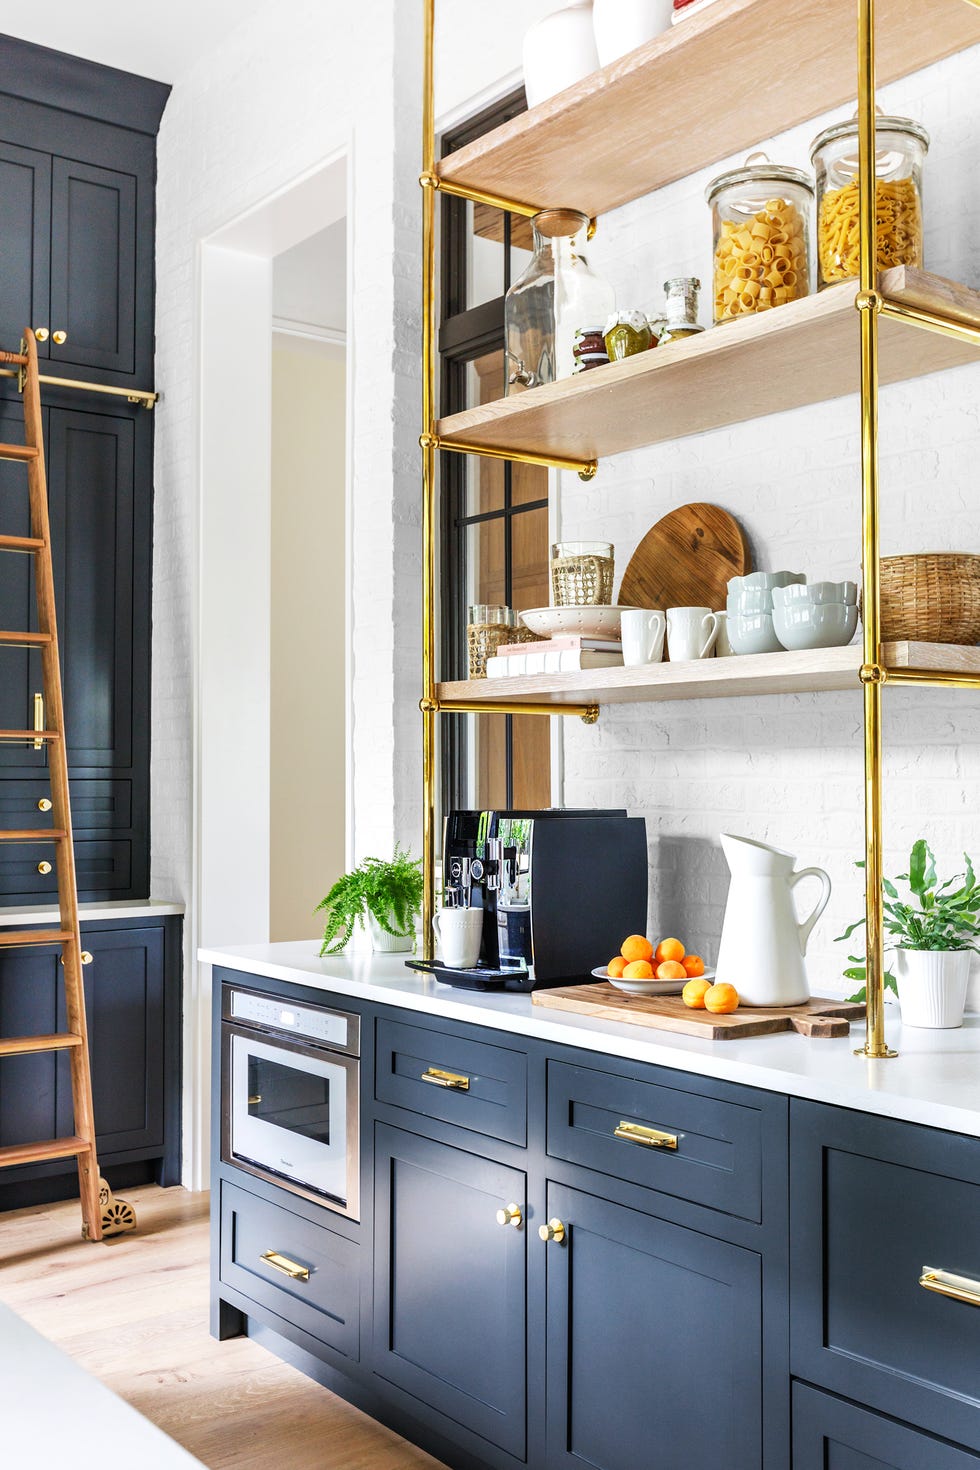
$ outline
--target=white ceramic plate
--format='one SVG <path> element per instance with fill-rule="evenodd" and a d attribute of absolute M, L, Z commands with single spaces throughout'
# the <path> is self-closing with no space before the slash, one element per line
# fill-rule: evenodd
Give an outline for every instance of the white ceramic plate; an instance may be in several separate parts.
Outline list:
<path fill-rule="evenodd" d="M 591 970 L 593 977 L 600 980 L 606 980 L 615 987 L 627 993 L 633 994 L 666 995 L 680 994 L 683 990 L 686 980 L 630 979 L 609 977 L 606 965 Z M 715 970 L 706 968 L 703 976 L 694 978 L 702 978 L 710 982 L 714 980 Z"/>
<path fill-rule="evenodd" d="M 573 634 L 589 637 L 616 640 L 621 637 L 621 607 L 602 605 L 598 606 L 569 606 L 540 608 L 523 611 L 520 615 L 527 627 L 534 633 L 545 638 Z"/>

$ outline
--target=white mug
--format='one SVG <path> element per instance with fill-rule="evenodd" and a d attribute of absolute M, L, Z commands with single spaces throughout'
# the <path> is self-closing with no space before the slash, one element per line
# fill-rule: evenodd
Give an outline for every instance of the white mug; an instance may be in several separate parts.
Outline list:
<path fill-rule="evenodd" d="M 621 615 L 621 631 L 624 665 L 634 666 L 658 663 L 662 660 L 666 627 L 665 614 L 660 610 L 634 609 L 624 609 Z"/>
<path fill-rule="evenodd" d="M 734 651 L 731 644 L 728 627 L 729 615 L 727 611 L 716 612 L 716 617 L 718 621 L 718 627 L 714 652 L 716 657 L 724 657 L 733 656 Z"/>
<path fill-rule="evenodd" d="M 719 624 L 717 615 L 707 607 L 668 608 L 666 617 L 669 658 L 673 661 L 685 661 L 705 658 L 712 652 L 717 635 Z"/>
<path fill-rule="evenodd" d="M 476 965 L 479 959 L 482 939 L 484 913 L 482 908 L 453 907 L 440 909 L 433 917 L 432 923 L 441 951 L 443 963 L 452 968 L 470 968 Z"/>

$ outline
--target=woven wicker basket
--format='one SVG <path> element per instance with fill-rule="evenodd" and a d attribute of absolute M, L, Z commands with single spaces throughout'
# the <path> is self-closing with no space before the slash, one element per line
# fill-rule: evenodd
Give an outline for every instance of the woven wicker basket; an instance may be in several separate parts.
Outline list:
<path fill-rule="evenodd" d="M 481 623 L 467 625 L 468 674 L 470 679 L 485 678 L 487 661 L 503 645 L 538 642 L 539 638 L 523 625 L 517 627 L 495 623 L 491 624 Z"/>
<path fill-rule="evenodd" d="M 552 559 L 551 566 L 552 604 L 558 606 L 608 605 L 612 602 L 614 558 L 592 555 L 569 555 Z"/>
<path fill-rule="evenodd" d="M 916 641 L 974 646 L 980 643 L 980 556 L 958 553 L 931 553 L 884 558 L 881 562 L 880 585 L 882 638 L 887 641 Z"/>

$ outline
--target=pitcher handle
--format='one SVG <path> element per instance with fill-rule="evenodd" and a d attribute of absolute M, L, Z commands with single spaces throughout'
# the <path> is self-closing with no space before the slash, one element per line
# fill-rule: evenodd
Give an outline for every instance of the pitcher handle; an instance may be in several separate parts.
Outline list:
<path fill-rule="evenodd" d="M 814 926 L 824 911 L 830 899 L 832 886 L 829 875 L 823 870 L 817 867 L 810 867 L 794 873 L 789 880 L 790 887 L 795 888 L 799 881 L 809 876 L 819 877 L 822 887 L 822 893 L 811 915 L 802 923 L 798 925 L 801 948 L 801 952 L 805 957 L 808 940 Z"/>
<path fill-rule="evenodd" d="M 439 912 L 436 912 L 433 916 L 431 921 L 433 930 L 440 943 L 441 943 L 442 937 L 439 922 L 441 916 Z"/>

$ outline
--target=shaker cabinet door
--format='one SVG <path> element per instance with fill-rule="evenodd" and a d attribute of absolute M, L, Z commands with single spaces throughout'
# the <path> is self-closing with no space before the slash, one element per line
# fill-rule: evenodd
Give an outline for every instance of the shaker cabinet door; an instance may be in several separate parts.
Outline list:
<path fill-rule="evenodd" d="M 547 1243 L 547 1470 L 636 1470 L 640 1464 L 674 1470 L 759 1470 L 763 1460 L 761 1261 L 753 1252 L 568 1187 L 548 1184 L 548 1216 L 565 1224 L 565 1240 Z"/>
<path fill-rule="evenodd" d="M 33 729 L 34 693 L 42 690 L 40 653 L 6 645 L 0 649 L 0 729 Z M 17 631 L 36 631 L 37 623 L 33 555 L 4 553 L 0 562 L 0 628 Z M 30 537 L 31 528 L 26 469 L 22 463 L 0 460 L 0 533 Z M 31 744 L 0 743 L 0 777 L 40 775 L 46 771 L 47 753 L 43 747 L 35 752 Z M 0 442 L 25 443 L 22 406 L 13 386 L 0 390 Z M 48 413 L 43 411 L 44 424 L 48 423 Z M 44 825 L 40 818 L 31 825 Z"/>
<path fill-rule="evenodd" d="M 36 328 L 49 326 L 49 264 L 51 209 L 51 158 L 47 154 L 0 140 L 0 203 L 2 207 L 2 269 L 0 273 L 0 349 L 17 352 L 24 327 Z M 47 358 L 49 350 L 49 341 L 38 342 L 38 357 Z"/>
<path fill-rule="evenodd" d="M 798 1383 L 793 1389 L 793 1447 L 792 1470 L 980 1470 L 980 1457 L 841 1399 Z"/>
<path fill-rule="evenodd" d="M 50 341 L 51 361 L 130 374 L 136 369 L 136 315 L 137 179 L 133 174 L 57 157 L 52 162 L 51 236 L 51 329 L 68 333 L 62 346 Z"/>

